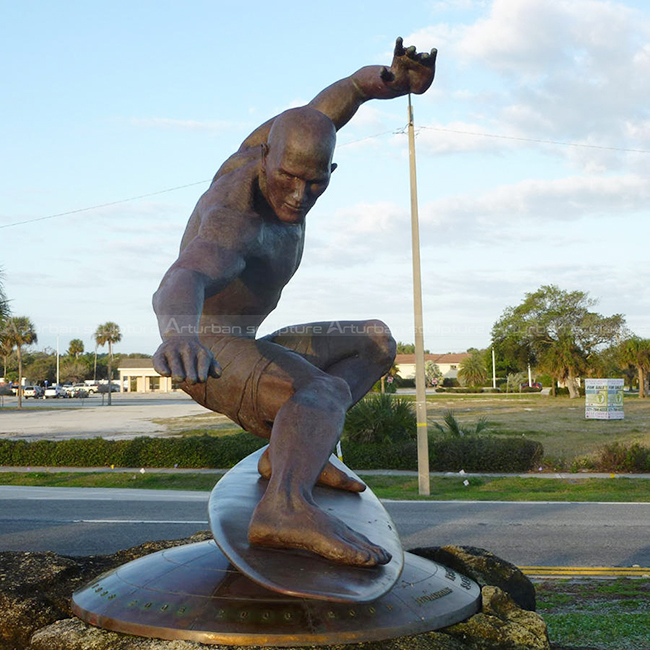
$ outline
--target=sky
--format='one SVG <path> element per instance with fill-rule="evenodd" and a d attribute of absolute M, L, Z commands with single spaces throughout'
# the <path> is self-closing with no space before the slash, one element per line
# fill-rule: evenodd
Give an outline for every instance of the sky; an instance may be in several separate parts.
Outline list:
<path fill-rule="evenodd" d="M 421 50 L 439 48 L 436 80 L 426 95 L 414 96 L 425 347 L 439 354 L 489 346 L 491 327 L 504 311 L 544 284 L 588 292 L 603 315 L 623 313 L 632 332 L 650 338 L 650 284 L 647 279 L 650 220 L 650 7 L 643 1 L 561 0 L 413 0 L 399 8 L 393 1 L 307 3 L 291 0 L 232 2 L 216 0 L 0 1 L 0 264 L 13 314 L 30 316 L 37 329 L 40 347 L 66 349 L 71 338 L 82 338 L 88 351 L 94 349 L 93 333 L 99 324 L 115 320 L 124 336 L 116 352 L 152 354 L 160 342 L 150 297 L 175 258 L 188 217 L 218 167 L 257 125 L 284 110 L 310 101 L 321 89 L 366 65 L 389 65 L 396 36 Z M 366 103 L 339 135 L 332 184 L 307 217 L 307 237 L 303 263 L 259 332 L 263 335 L 286 325 L 322 320 L 381 318 L 402 342 L 414 341 L 407 125 L 407 98 Z"/>

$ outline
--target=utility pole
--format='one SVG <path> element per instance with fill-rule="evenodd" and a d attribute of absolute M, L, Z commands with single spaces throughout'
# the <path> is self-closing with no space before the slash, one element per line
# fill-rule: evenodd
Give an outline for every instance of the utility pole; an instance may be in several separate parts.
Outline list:
<path fill-rule="evenodd" d="M 420 251 L 416 169 L 415 154 L 415 142 L 413 112 L 411 101 L 411 94 L 408 93 L 408 130 L 409 152 L 411 209 L 413 280 L 415 338 L 416 392 L 417 436 L 419 489 L 419 495 L 430 495 L 429 457 L 428 452 L 428 437 L 424 361 L 423 318 L 421 280 Z"/>

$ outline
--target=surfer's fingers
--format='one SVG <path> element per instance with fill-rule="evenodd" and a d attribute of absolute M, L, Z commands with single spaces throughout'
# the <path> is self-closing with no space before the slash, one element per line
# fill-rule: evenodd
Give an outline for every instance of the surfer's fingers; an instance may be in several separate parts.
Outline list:
<path fill-rule="evenodd" d="M 168 357 L 169 366 L 171 370 L 173 381 L 177 382 L 181 382 L 185 381 L 186 377 L 186 371 L 183 362 L 179 354 L 174 355 L 170 354 Z"/>

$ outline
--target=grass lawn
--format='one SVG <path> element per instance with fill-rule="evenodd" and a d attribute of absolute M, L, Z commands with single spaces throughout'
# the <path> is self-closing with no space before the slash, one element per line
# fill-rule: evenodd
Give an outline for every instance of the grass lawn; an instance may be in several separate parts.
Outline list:
<path fill-rule="evenodd" d="M 232 422 L 227 416 L 216 413 L 203 413 L 198 415 L 170 418 L 158 418 L 153 420 L 154 423 L 162 425 L 166 427 L 166 435 L 180 436 L 195 435 L 209 435 L 218 437 L 237 433 L 243 430 Z"/>
<path fill-rule="evenodd" d="M 474 477 L 467 479 L 463 477 L 431 477 L 431 499 L 441 500 L 514 501 L 552 501 L 629 502 L 650 502 L 650 479 L 628 479 L 624 478 L 608 479 L 559 479 L 504 477 L 494 478 Z M 372 489 L 380 499 L 419 499 L 417 478 L 393 476 L 365 476 L 361 473 L 361 477 Z M 469 485 L 464 485 L 464 480 L 468 481 Z"/>
<path fill-rule="evenodd" d="M 554 648 L 588 647 L 597 650 L 648 650 L 650 646 L 650 580 L 621 578 L 614 580 L 599 580 L 575 581 L 555 580 L 536 583 L 538 610 L 548 625 L 550 640 Z"/>
<path fill-rule="evenodd" d="M 201 474 L 181 473 L 175 474 L 137 473 L 117 472 L 14 472 L 0 473 L 0 485 L 12 485 L 62 487 L 82 487 L 156 489 L 168 489 L 202 491 L 210 491 L 218 481 L 221 476 L 213 474 Z"/>
<path fill-rule="evenodd" d="M 650 400 L 641 400 L 635 396 L 625 397 L 624 407 L 626 419 L 609 421 L 587 420 L 584 415 L 584 398 L 572 400 L 566 397 L 555 398 L 541 394 L 489 395 L 453 395 L 445 393 L 427 397 L 428 422 L 441 421 L 444 412 L 451 409 L 460 422 L 474 422 L 480 417 L 486 417 L 491 424 L 493 433 L 504 436 L 526 436 L 543 443 L 545 458 L 570 464 L 574 458 L 591 455 L 602 445 L 616 441 L 625 442 L 637 442 L 650 447 Z"/>
<path fill-rule="evenodd" d="M 573 459 L 592 455 L 603 445 L 614 441 L 635 442 L 650 446 L 650 400 L 639 400 L 636 395 L 624 397 L 625 419 L 609 421 L 587 420 L 584 416 L 584 398 L 571 400 L 567 397 L 554 398 L 539 394 L 485 394 L 479 395 L 442 393 L 427 396 L 427 411 L 429 423 L 440 422 L 446 410 L 453 410 L 458 421 L 474 423 L 479 417 L 486 417 L 491 424 L 490 431 L 497 436 L 526 436 L 542 443 L 547 464 L 555 468 L 570 468 Z M 222 436 L 242 431 L 223 415 L 209 413 L 183 418 L 158 419 L 154 422 L 167 426 L 167 435 L 205 435 Z M 409 399 L 415 399 L 410 395 L 405 395 Z"/>
<path fill-rule="evenodd" d="M 470 478 L 468 487 L 464 485 L 464 477 L 433 477 L 431 483 L 431 500 L 543 501 L 561 501 L 650 502 L 650 481 L 643 479 L 587 479 L 575 480 L 532 478 Z M 26 485 L 60 487 L 93 487 L 188 490 L 210 491 L 219 480 L 220 475 L 212 474 L 138 472 L 134 474 L 120 471 L 107 473 L 39 472 L 0 473 L 0 485 Z M 380 499 L 419 499 L 417 478 L 396 476 L 362 476 Z"/>

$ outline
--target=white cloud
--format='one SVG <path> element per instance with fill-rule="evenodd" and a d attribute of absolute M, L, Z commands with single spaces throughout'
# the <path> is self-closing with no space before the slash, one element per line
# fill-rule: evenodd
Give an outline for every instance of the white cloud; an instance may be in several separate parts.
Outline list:
<path fill-rule="evenodd" d="M 489 230 L 496 224 L 504 226 L 528 219 L 540 219 L 554 221 L 574 220 L 589 216 L 624 215 L 646 210 L 650 197 L 650 179 L 632 174 L 623 176 L 609 177 L 580 176 L 549 180 L 526 180 L 513 185 L 502 186 L 476 197 L 454 196 L 430 203 L 421 208 L 422 222 L 465 238 L 467 234 L 466 228 L 471 227 Z"/>
<path fill-rule="evenodd" d="M 318 264 L 326 264 L 330 267 L 343 268 L 367 264 L 369 260 L 376 261 L 384 255 L 389 255 L 397 242 L 408 236 L 409 220 L 408 212 L 402 206 L 389 202 L 362 202 L 347 208 L 340 209 L 329 215 L 315 215 L 308 230 L 305 260 L 312 260 Z"/>
<path fill-rule="evenodd" d="M 407 37 L 421 47 L 440 46 L 441 58 L 436 86 L 447 90 L 446 101 L 453 100 L 455 113 L 461 110 L 472 116 L 477 132 L 484 130 L 511 136 L 566 141 L 625 149 L 648 149 L 648 115 L 647 98 L 650 94 L 650 22 L 646 16 L 620 3 L 588 0 L 494 0 L 487 15 L 470 24 L 450 26 L 444 23 L 427 27 Z M 627 156 L 594 151 L 578 151 L 566 148 L 556 148 L 556 153 L 578 168 L 594 173 L 636 163 Z M 476 96 L 463 91 L 467 85 L 475 87 L 477 79 L 493 92 Z"/>

